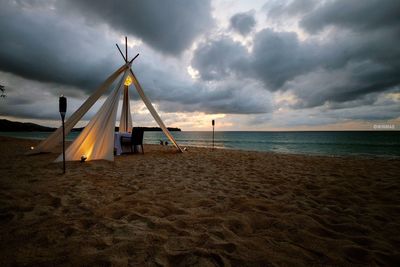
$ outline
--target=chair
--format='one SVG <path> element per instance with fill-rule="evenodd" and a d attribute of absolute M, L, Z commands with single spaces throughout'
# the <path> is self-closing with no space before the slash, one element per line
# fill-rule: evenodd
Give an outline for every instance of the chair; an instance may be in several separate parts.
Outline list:
<path fill-rule="evenodd" d="M 143 129 L 133 128 L 132 131 L 131 137 L 127 137 L 121 136 L 121 145 L 130 145 L 131 151 L 131 153 L 137 153 L 138 151 L 137 146 L 141 146 L 142 155 L 143 153 L 144 155 L 143 140 L 143 136 L 144 132 Z"/>

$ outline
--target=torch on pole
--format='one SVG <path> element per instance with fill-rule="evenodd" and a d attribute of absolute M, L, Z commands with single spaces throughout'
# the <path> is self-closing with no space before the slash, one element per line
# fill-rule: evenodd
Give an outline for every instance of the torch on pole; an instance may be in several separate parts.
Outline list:
<path fill-rule="evenodd" d="M 215 120 L 212 120 L 213 133 L 212 136 L 212 148 L 214 151 L 214 134 Z"/>
<path fill-rule="evenodd" d="M 63 143 L 63 172 L 65 175 L 66 170 L 65 161 L 65 126 L 64 122 L 67 106 L 67 99 L 62 94 L 59 99 L 59 111 L 61 116 L 62 122 Z"/>

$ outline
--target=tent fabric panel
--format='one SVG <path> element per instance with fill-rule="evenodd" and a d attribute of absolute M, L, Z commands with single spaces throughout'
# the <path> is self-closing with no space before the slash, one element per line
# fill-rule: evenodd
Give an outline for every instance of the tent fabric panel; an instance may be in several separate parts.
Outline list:
<path fill-rule="evenodd" d="M 65 155 L 65 161 L 71 161 L 80 160 L 83 155 L 88 159 L 85 160 L 98 160 L 102 159 L 106 160 L 113 161 L 114 157 L 114 137 L 116 117 L 120 96 L 124 87 L 123 82 L 128 74 L 128 70 L 127 69 L 121 78 L 117 86 L 110 95 L 96 114 L 81 133 L 67 149 Z M 55 161 L 57 162 L 62 161 L 62 153 Z"/>
<path fill-rule="evenodd" d="M 87 112 L 93 105 L 107 90 L 116 79 L 125 71 L 129 68 L 130 64 L 125 64 L 118 69 L 118 70 L 111 74 L 87 100 L 73 113 L 65 123 L 65 135 L 67 135 L 79 121 Z M 35 154 L 45 152 L 50 152 L 50 150 L 62 142 L 62 127 L 59 127 L 56 131 L 51 134 L 48 138 L 44 140 L 34 149 L 27 152 L 26 154 Z"/>

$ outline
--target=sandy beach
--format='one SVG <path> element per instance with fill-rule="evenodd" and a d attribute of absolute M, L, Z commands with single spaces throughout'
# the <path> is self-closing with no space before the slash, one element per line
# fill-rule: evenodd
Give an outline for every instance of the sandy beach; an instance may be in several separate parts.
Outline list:
<path fill-rule="evenodd" d="M 0 167 L 0 266 L 7 266 L 112 266 L 326 266 L 371 265 L 400 266 L 400 159 L 309 156 L 196 148 L 189 148 L 187 152 L 179 154 L 171 146 L 145 145 L 145 155 L 127 155 L 116 157 L 115 162 L 97 161 L 67 163 L 67 173 L 63 176 L 61 164 L 52 163 L 59 153 L 30 156 L 23 155 L 29 147 L 37 145 L 38 141 L 0 137 L 1 162 Z"/>

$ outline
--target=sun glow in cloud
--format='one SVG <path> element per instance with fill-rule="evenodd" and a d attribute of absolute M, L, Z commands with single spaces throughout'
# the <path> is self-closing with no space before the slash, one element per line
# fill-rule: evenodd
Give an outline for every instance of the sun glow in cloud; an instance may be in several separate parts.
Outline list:
<path fill-rule="evenodd" d="M 175 112 L 171 113 L 162 111 L 157 103 L 153 103 L 153 105 L 158 112 L 160 116 L 168 127 L 177 127 L 183 130 L 188 131 L 192 130 L 207 131 L 211 130 L 211 122 L 213 119 L 217 121 L 216 122 L 217 129 L 221 130 L 234 127 L 234 123 L 228 119 L 228 115 L 220 113 L 218 114 L 208 114 L 201 112 Z M 152 127 L 157 125 L 147 108 L 141 100 L 136 100 L 131 102 L 130 106 L 133 119 L 134 126 L 143 126 Z M 120 106 L 118 112 L 117 114 L 120 114 Z M 119 119 L 119 115 L 117 115 L 117 122 Z"/>
<path fill-rule="evenodd" d="M 200 72 L 192 67 L 192 66 L 188 66 L 187 69 L 188 74 L 189 74 L 192 79 L 198 79 L 200 77 L 199 73 Z"/>
<path fill-rule="evenodd" d="M 129 36 L 128 39 L 128 48 L 132 48 L 137 47 L 141 45 L 142 45 L 142 40 L 140 39 L 135 38 L 131 36 Z M 124 46 L 125 46 L 125 38 L 126 37 L 122 36 L 119 41 L 120 41 L 119 43 Z"/>
<path fill-rule="evenodd" d="M 177 123 L 175 123 L 181 127 L 179 128 L 190 130 L 195 130 L 206 131 L 211 130 L 211 121 L 214 119 L 216 122 L 216 128 L 224 128 L 232 126 L 232 122 L 223 121 L 227 114 L 207 114 L 200 112 L 193 112 L 191 113 L 175 113 L 174 116 L 176 117 Z"/>
<path fill-rule="evenodd" d="M 386 94 L 386 97 L 389 99 L 394 101 L 395 102 L 400 102 L 400 93 L 388 93 L 390 94 Z"/>
<path fill-rule="evenodd" d="M 293 105 L 297 103 L 298 101 L 298 100 L 294 94 L 290 92 L 282 92 L 284 93 L 277 92 L 274 97 L 274 100 L 277 105 Z"/>

